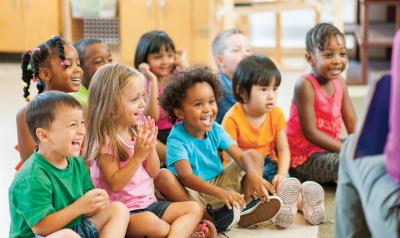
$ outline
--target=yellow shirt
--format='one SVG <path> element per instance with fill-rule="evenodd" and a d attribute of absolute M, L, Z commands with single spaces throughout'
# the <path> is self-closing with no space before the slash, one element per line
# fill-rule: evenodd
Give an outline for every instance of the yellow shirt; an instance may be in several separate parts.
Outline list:
<path fill-rule="evenodd" d="M 247 120 L 242 104 L 236 103 L 226 114 L 222 122 L 222 126 L 242 150 L 246 150 L 253 149 L 259 152 L 264 158 L 268 155 L 270 155 L 272 160 L 278 160 L 275 151 L 275 140 L 277 133 L 286 127 L 286 123 L 284 114 L 280 108 L 276 106 L 269 112 L 267 114 L 264 122 L 260 128 L 253 127 Z"/>

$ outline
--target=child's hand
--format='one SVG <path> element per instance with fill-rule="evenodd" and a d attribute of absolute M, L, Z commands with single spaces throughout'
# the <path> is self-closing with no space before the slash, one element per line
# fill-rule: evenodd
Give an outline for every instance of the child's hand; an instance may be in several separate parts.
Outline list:
<path fill-rule="evenodd" d="M 224 202 L 229 209 L 230 209 L 233 207 L 240 209 L 245 207 L 246 205 L 246 203 L 243 197 L 243 195 L 231 190 L 229 190 L 221 189 L 220 193 L 221 194 L 217 197 Z"/>
<path fill-rule="evenodd" d="M 278 174 L 276 174 L 273 179 L 272 182 L 272 184 L 275 189 L 276 191 L 280 185 L 286 178 L 285 176 Z"/>
<path fill-rule="evenodd" d="M 251 197 L 256 198 L 254 197 L 260 198 L 261 202 L 265 202 L 268 200 L 269 194 L 275 195 L 275 190 L 273 186 L 267 181 L 261 177 L 255 174 L 247 174 L 247 182 L 245 186 L 245 194 L 246 198 Z"/>
<path fill-rule="evenodd" d="M 141 63 L 138 67 L 138 69 L 145 77 L 148 81 L 153 82 L 155 81 L 153 80 L 157 80 L 157 79 L 156 75 L 152 72 L 150 70 L 150 66 L 146 63 Z"/>
<path fill-rule="evenodd" d="M 179 71 L 178 72 L 184 69 L 189 67 L 189 63 L 188 63 L 186 51 L 182 50 L 176 50 L 175 63 L 176 61 L 175 66 L 176 66 L 175 70 Z"/>
<path fill-rule="evenodd" d="M 106 191 L 102 189 L 92 189 L 85 194 L 76 201 L 79 203 L 79 210 L 83 212 L 81 213 L 84 214 L 90 213 L 97 210 L 97 209 L 101 209 L 105 208 L 108 204 L 109 203 L 109 199 L 108 195 Z"/>
<path fill-rule="evenodd" d="M 135 139 L 135 148 L 134 157 L 141 159 L 142 161 L 146 159 L 151 150 L 155 148 L 157 141 L 157 136 L 158 130 L 156 126 L 155 125 L 154 119 L 148 116 L 149 117 L 144 117 L 143 124 L 144 125 L 138 125 L 137 128 L 137 133 Z"/>

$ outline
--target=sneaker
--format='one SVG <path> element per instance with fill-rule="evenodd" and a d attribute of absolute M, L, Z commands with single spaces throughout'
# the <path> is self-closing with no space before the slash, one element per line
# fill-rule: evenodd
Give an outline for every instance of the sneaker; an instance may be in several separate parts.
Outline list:
<path fill-rule="evenodd" d="M 278 215 L 273 219 L 273 223 L 282 228 L 286 228 L 295 221 L 294 220 L 297 210 L 297 201 L 299 197 L 301 188 L 301 184 L 299 180 L 295 178 L 288 178 L 283 181 L 277 190 L 277 196 L 281 198 L 283 203 L 282 209 Z"/>
<path fill-rule="evenodd" d="M 217 231 L 215 226 L 211 221 L 204 219 L 200 222 L 200 223 L 197 231 L 193 232 L 190 237 L 191 238 L 217 238 Z"/>
<path fill-rule="evenodd" d="M 308 221 L 313 225 L 317 225 L 321 223 L 325 218 L 324 197 L 324 191 L 321 185 L 315 182 L 311 181 L 307 181 L 302 184 L 301 189 L 302 201 L 304 218 Z"/>
<path fill-rule="evenodd" d="M 258 199 L 250 202 L 242 212 L 242 214 L 238 223 L 239 227 L 247 228 L 256 224 L 269 220 L 273 218 L 280 212 L 282 205 L 282 201 L 279 197 L 275 196 L 269 196 L 269 200 L 265 203 L 261 203 Z"/>
<path fill-rule="evenodd" d="M 213 218 L 215 226 L 218 232 L 226 231 L 231 229 L 238 222 L 240 218 L 240 209 L 234 207 L 230 209 L 225 205 L 219 209 L 215 210 L 209 205 L 207 205 L 207 210 L 210 216 Z"/>

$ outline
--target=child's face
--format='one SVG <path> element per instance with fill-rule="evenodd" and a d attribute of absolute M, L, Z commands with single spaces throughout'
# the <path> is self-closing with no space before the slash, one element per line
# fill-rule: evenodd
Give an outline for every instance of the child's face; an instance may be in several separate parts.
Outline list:
<path fill-rule="evenodd" d="M 121 125 L 126 126 L 135 125 L 141 122 L 143 118 L 145 106 L 146 105 L 145 100 L 146 98 L 145 81 L 144 77 L 138 76 L 130 79 L 128 83 L 122 88 L 121 93 L 121 104 L 123 115 L 121 119 Z"/>
<path fill-rule="evenodd" d="M 316 48 L 313 53 L 308 56 L 307 58 L 313 69 L 320 77 L 327 79 L 332 80 L 340 78 L 341 73 L 345 70 L 348 61 L 345 43 L 344 39 L 341 36 L 337 35 L 333 36 L 326 40 L 323 51 Z"/>
<path fill-rule="evenodd" d="M 102 43 L 95 43 L 90 45 L 86 46 L 85 50 L 84 61 L 82 65 L 81 66 L 83 70 L 83 82 L 82 80 L 83 85 L 87 88 L 89 87 L 90 81 L 93 76 L 98 69 L 99 68 L 103 65 L 108 63 L 112 63 L 112 56 L 108 47 L 108 46 Z"/>
<path fill-rule="evenodd" d="M 202 139 L 204 138 L 204 133 L 211 130 L 213 123 L 215 120 L 217 112 L 217 106 L 216 101 L 212 87 L 206 82 L 200 82 L 202 83 L 197 83 L 191 87 L 186 91 L 186 95 L 182 103 L 181 108 L 177 109 L 174 111 L 178 119 L 182 120 L 184 122 L 184 126 L 188 133 L 197 138 Z"/>
<path fill-rule="evenodd" d="M 275 106 L 277 95 L 277 86 L 275 86 L 275 80 L 272 80 L 272 81 L 269 86 L 267 86 L 253 85 L 251 89 L 250 95 L 250 99 L 245 100 L 247 105 L 248 110 L 251 111 L 252 114 L 257 115 L 262 115 L 268 112 L 272 111 L 273 107 Z"/>
<path fill-rule="evenodd" d="M 236 68 L 240 61 L 247 56 L 251 55 L 251 50 L 249 42 L 246 36 L 242 34 L 235 34 L 226 39 L 225 43 L 226 47 L 222 56 L 217 56 L 216 59 L 218 65 L 222 72 L 231 78 L 232 78 Z"/>
<path fill-rule="evenodd" d="M 147 61 L 150 67 L 150 69 L 156 76 L 161 77 L 165 77 L 170 75 L 174 68 L 175 62 L 175 53 L 172 49 L 166 50 L 166 46 L 165 45 L 161 47 L 160 52 L 156 53 L 149 54 L 147 58 Z"/>
<path fill-rule="evenodd" d="M 81 69 L 77 52 L 74 48 L 64 44 L 65 57 L 64 64 L 66 66 L 62 66 L 62 62 L 60 58 L 56 54 L 52 54 L 50 60 L 50 69 L 47 74 L 48 86 L 47 90 L 56 90 L 64 92 L 73 92 L 78 91 L 81 83 L 83 73 Z"/>
<path fill-rule="evenodd" d="M 54 156 L 67 157 L 74 157 L 79 156 L 81 147 L 85 134 L 85 125 L 83 116 L 83 112 L 81 109 L 65 107 L 62 107 L 56 112 L 54 121 L 48 129 L 39 129 L 45 131 L 46 136 L 41 138 L 39 137 L 41 141 L 41 145 L 43 143 L 47 144 L 47 148 L 49 148 Z"/>

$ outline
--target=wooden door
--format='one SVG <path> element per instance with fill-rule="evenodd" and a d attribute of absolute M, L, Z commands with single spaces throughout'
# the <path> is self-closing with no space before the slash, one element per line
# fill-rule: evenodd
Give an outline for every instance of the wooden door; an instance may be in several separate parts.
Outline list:
<path fill-rule="evenodd" d="M 21 0 L 0 0 L 0 29 L 3 34 L 0 38 L 0 52 L 20 52 L 24 50 L 23 37 L 24 34 L 23 29 L 22 11 L 21 4 Z"/>

